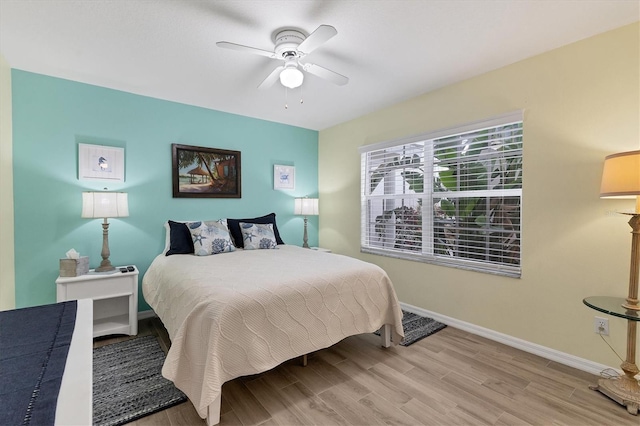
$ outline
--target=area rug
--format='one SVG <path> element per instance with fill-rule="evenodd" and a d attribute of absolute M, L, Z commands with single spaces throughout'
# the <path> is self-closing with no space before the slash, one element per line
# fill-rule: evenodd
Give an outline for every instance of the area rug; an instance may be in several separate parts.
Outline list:
<path fill-rule="evenodd" d="M 145 336 L 103 346 L 93 350 L 93 425 L 114 426 L 127 423 L 186 401 L 187 397 L 168 380 L 160 375 L 165 356 L 155 336 Z"/>
<path fill-rule="evenodd" d="M 446 327 L 446 325 L 431 318 L 419 316 L 419 315 L 409 312 L 403 310 L 403 315 L 402 322 L 405 336 L 403 342 L 400 343 L 401 346 L 408 346 Z M 379 332 L 374 333 L 379 335 Z"/>

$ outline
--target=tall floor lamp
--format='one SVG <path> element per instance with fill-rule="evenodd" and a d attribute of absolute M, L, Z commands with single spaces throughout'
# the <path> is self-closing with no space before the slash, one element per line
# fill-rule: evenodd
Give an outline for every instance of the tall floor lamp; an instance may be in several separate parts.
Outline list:
<path fill-rule="evenodd" d="M 108 218 L 129 217 L 128 204 L 128 198 L 127 193 L 119 192 L 82 192 L 83 201 L 81 218 L 104 218 L 102 226 L 103 230 L 102 260 L 99 267 L 94 270 L 97 272 L 103 272 L 115 270 L 109 259 L 110 253 L 108 241 L 108 226 L 109 228 Z"/>
<path fill-rule="evenodd" d="M 640 267 L 640 150 L 609 155 L 605 159 L 600 194 L 601 198 L 636 198 L 636 207 L 634 213 L 622 213 L 631 215 L 629 223 L 632 229 L 632 240 L 629 287 L 627 301 L 621 306 L 633 310 L 640 310 L 638 295 L 638 282 Z"/>
<path fill-rule="evenodd" d="M 636 315 L 640 309 L 638 297 L 638 285 L 640 262 L 640 150 L 609 155 L 605 159 L 601 188 L 600 198 L 636 198 L 636 207 L 634 213 L 627 213 L 632 217 L 628 222 L 632 229 L 632 240 L 629 285 L 627 298 L 622 305 L 627 311 L 627 315 Z M 627 320 L 627 351 L 626 360 L 620 365 L 625 375 L 616 380 L 600 380 L 597 389 L 623 405 L 626 405 L 629 412 L 637 414 L 638 406 L 640 402 L 640 384 L 635 377 L 640 371 L 635 363 L 637 331 L 637 320 Z"/>
<path fill-rule="evenodd" d="M 296 198 L 294 208 L 294 214 L 299 215 L 304 215 L 304 223 L 303 248 L 309 248 L 308 241 L 307 226 L 308 216 L 315 215 L 319 215 L 319 200 L 316 198 Z"/>

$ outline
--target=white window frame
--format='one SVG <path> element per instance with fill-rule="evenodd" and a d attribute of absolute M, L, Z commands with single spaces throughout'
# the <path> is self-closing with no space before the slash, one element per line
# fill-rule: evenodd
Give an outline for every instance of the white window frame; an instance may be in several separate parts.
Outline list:
<path fill-rule="evenodd" d="M 359 152 L 361 156 L 361 252 L 411 260 L 512 277 L 520 277 L 522 261 L 522 187 L 513 189 L 437 192 L 433 191 L 433 140 L 450 137 L 489 128 L 521 123 L 524 131 L 524 112 L 520 110 L 487 119 L 449 128 L 426 133 L 406 138 L 387 141 L 360 147 Z M 459 257 L 438 255 L 434 254 L 434 241 L 433 232 L 435 215 L 432 208 L 422 208 L 422 236 L 420 251 L 389 247 L 382 243 L 374 244 L 374 233 L 370 213 L 367 208 L 370 202 L 377 200 L 389 201 L 394 199 L 403 200 L 420 199 L 423 206 L 433 206 L 434 199 L 447 198 L 480 197 L 495 197 L 515 197 L 519 199 L 518 239 L 519 239 L 518 265 L 486 261 L 477 261 Z M 368 170 L 367 154 L 382 150 L 424 144 L 423 179 L 423 193 L 395 194 L 393 186 L 389 192 L 385 186 L 385 195 L 377 195 L 369 194 L 373 170 Z"/>

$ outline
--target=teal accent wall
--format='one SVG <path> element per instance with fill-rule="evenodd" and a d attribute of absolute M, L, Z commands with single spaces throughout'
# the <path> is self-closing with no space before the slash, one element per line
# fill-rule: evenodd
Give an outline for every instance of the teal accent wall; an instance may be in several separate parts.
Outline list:
<path fill-rule="evenodd" d="M 101 219 L 84 219 L 80 218 L 82 191 L 107 189 L 129 193 L 130 217 L 110 220 L 109 237 L 111 260 L 114 265 L 136 264 L 142 275 L 164 246 L 164 224 L 166 220 L 206 220 L 230 217 L 253 217 L 275 212 L 282 239 L 289 244 L 302 245 L 303 218 L 293 215 L 294 197 L 318 195 L 318 132 L 310 130 L 133 94 L 13 69 L 12 74 L 14 202 L 15 232 L 16 308 L 55 302 L 59 261 L 71 247 L 90 258 L 91 268 L 99 266 L 102 241 Z M 172 197 L 171 143 L 241 151 L 242 195 L 241 199 L 189 199 Z M 125 149 L 125 183 L 78 180 L 78 143 L 121 147 Z M 295 166 L 295 190 L 273 190 L 273 168 L 275 164 Z M 310 217 L 309 222 L 309 244 L 318 245 L 318 217 Z M 139 311 L 149 309 L 140 292 Z"/>

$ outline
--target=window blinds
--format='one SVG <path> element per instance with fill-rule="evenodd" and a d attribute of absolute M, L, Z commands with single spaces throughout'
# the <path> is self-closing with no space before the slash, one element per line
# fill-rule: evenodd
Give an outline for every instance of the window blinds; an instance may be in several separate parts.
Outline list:
<path fill-rule="evenodd" d="M 485 121 L 398 141 L 392 141 L 361 148 L 361 250 L 366 252 L 511 276 L 520 276 L 523 123 L 521 111 Z"/>

